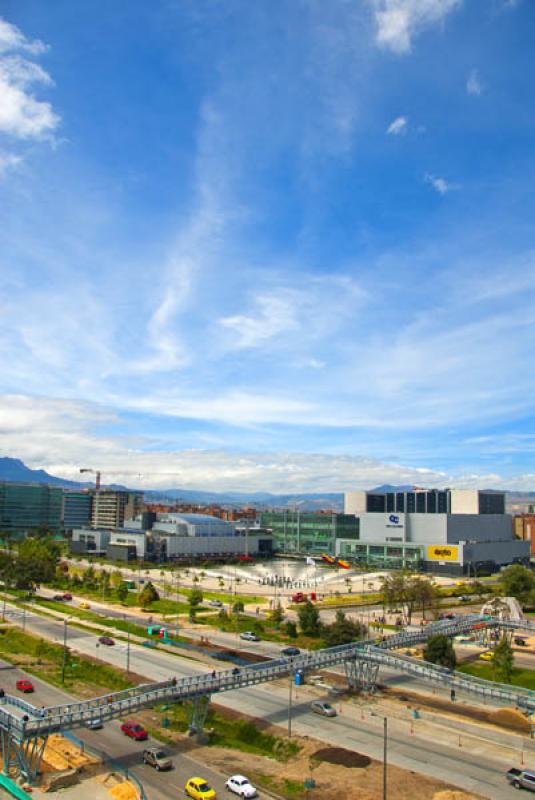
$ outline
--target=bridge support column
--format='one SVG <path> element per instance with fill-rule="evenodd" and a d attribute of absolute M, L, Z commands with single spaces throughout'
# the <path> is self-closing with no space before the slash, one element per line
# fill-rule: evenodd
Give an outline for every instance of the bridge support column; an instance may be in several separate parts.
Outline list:
<path fill-rule="evenodd" d="M 362 691 L 373 691 L 376 687 L 379 668 L 379 664 L 373 663 L 360 658 L 354 658 L 354 659 L 346 661 L 344 665 L 348 684 L 351 689 Z"/>
<path fill-rule="evenodd" d="M 0 736 L 3 764 L 3 771 L 7 776 L 15 777 L 19 775 L 30 784 L 35 783 L 38 775 L 43 754 L 45 749 L 48 736 L 38 737 L 32 737 L 20 742 L 13 738 L 8 730 L 0 730 Z"/>
<path fill-rule="evenodd" d="M 188 716 L 188 731 L 190 735 L 202 735 L 207 716 L 211 695 L 200 695 L 192 700 Z"/>

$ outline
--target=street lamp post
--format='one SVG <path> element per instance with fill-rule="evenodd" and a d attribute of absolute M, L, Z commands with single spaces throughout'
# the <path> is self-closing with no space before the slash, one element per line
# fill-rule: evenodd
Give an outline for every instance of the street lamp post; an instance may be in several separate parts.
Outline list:
<path fill-rule="evenodd" d="M 130 669 L 130 630 L 128 627 L 127 632 L 127 641 L 126 662 L 126 670 L 128 676 Z"/>
<path fill-rule="evenodd" d="M 288 706 L 288 738 L 291 738 L 292 734 L 292 679 L 293 675 L 291 670 L 289 676 L 289 683 Z"/>
<path fill-rule="evenodd" d="M 384 736 L 383 751 L 383 800 L 387 800 L 387 717 L 384 717 L 384 727 L 383 732 Z"/>
<path fill-rule="evenodd" d="M 61 677 L 61 682 L 63 685 L 65 681 L 65 677 L 67 654 L 67 625 L 69 617 L 64 620 L 64 624 L 63 647 L 62 666 Z"/>

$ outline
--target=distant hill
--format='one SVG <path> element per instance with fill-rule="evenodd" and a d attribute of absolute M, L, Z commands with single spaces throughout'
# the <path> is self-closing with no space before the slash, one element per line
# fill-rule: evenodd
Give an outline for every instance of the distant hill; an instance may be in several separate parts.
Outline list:
<path fill-rule="evenodd" d="M 224 506 L 238 507 L 249 505 L 260 510 L 273 509 L 286 509 L 304 511 L 332 510 L 342 512 L 344 504 L 344 494 L 340 492 L 277 494 L 266 492 L 221 492 L 174 488 L 158 490 L 144 490 L 146 502 L 176 503 L 180 502 L 201 505 L 217 504 Z M 15 481 L 46 484 L 66 488 L 89 488 L 94 486 L 94 482 L 78 482 L 59 478 L 39 469 L 31 469 L 18 459 L 7 457 L 0 457 L 0 481 Z M 533 492 L 507 492 L 507 508 L 522 504 L 535 504 L 535 491 Z M 380 493 L 412 490 L 412 485 L 403 485 L 397 486 L 388 484 L 377 487 L 369 491 Z M 111 483 L 110 488 L 124 490 L 128 487 Z"/>

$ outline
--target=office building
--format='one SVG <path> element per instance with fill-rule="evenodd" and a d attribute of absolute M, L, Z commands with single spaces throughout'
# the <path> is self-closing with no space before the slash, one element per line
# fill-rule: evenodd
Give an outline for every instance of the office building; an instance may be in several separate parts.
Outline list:
<path fill-rule="evenodd" d="M 0 531 L 20 536 L 33 531 L 44 530 L 54 534 L 59 534 L 62 528 L 62 489 L 42 484 L 1 481 L 0 486 Z"/>
<path fill-rule="evenodd" d="M 273 546 L 275 551 L 282 554 L 293 554 L 300 553 L 312 555 L 330 554 L 335 556 L 336 548 L 336 540 L 341 539 L 352 541 L 359 538 L 359 521 L 353 514 L 328 513 L 310 513 L 288 510 L 280 512 L 261 512 L 260 517 L 260 526 L 272 532 L 273 540 Z"/>
<path fill-rule="evenodd" d="M 126 520 L 134 519 L 141 510 L 143 503 L 143 494 L 139 492 L 131 492 L 108 489 L 101 489 L 93 492 L 93 498 L 91 518 L 91 527 L 96 528 L 106 528 L 110 529 L 123 527 Z"/>
<path fill-rule="evenodd" d="M 91 519 L 92 505 L 92 494 L 88 491 L 80 490 L 63 489 L 63 504 L 62 515 L 63 527 L 66 532 L 70 532 L 76 528 L 82 527 L 89 524 Z"/>
<path fill-rule="evenodd" d="M 514 538 L 511 515 L 505 513 L 505 493 L 473 490 L 418 490 L 384 493 L 352 492 L 345 495 L 345 511 L 359 519 L 359 541 L 339 539 L 336 544 L 336 554 L 344 558 L 378 567 L 409 566 L 436 573 L 477 575 L 495 571 L 502 565 L 516 562 L 525 563 L 529 562 L 529 544 Z"/>

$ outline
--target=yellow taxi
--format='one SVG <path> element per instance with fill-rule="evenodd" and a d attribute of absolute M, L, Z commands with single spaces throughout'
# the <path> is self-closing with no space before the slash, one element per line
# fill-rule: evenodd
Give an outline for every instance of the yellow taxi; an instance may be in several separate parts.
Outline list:
<path fill-rule="evenodd" d="M 200 777 L 192 777 L 185 783 L 185 793 L 194 800 L 216 800 L 216 791 L 210 787 L 206 780 Z"/>
<path fill-rule="evenodd" d="M 493 659 L 493 653 L 489 651 L 480 654 L 479 657 L 482 660 L 488 661 L 492 661 Z"/>
<path fill-rule="evenodd" d="M 91 607 L 89 603 L 83 602 L 78 606 L 82 609 L 90 609 Z"/>

